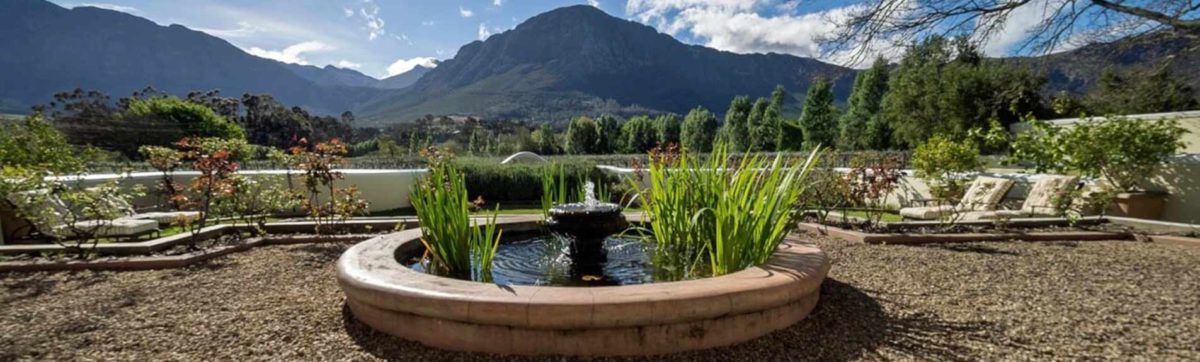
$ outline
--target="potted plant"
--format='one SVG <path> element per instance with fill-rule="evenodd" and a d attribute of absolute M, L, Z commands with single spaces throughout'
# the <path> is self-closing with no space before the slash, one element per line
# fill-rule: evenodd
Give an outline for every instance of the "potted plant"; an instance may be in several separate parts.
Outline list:
<path fill-rule="evenodd" d="M 1180 127 L 1177 121 L 1168 119 L 1150 120 L 1139 120 L 1116 116 L 1101 120 L 1085 119 L 1068 129 L 1056 128 L 1044 122 L 1032 121 L 1030 129 L 1018 136 L 1013 146 L 1012 159 L 1030 162 L 1039 173 L 1049 170 L 1099 179 L 1113 194 L 1111 212 L 1115 215 L 1151 219 L 1159 219 L 1165 206 L 1167 194 L 1147 187 L 1146 181 L 1157 172 L 1167 160 L 1183 147 L 1182 137 L 1187 131 Z"/>

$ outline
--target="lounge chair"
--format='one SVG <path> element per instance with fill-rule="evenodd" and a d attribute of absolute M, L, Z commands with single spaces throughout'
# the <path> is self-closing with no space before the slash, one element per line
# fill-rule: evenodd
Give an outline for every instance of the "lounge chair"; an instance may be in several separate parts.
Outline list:
<path fill-rule="evenodd" d="M 75 230 L 87 230 L 94 231 L 97 236 L 115 238 L 133 238 L 158 232 L 158 222 L 151 220 L 144 220 L 123 218 L 111 220 L 86 220 L 76 221 L 72 226 L 68 221 L 67 216 L 72 212 L 63 201 L 51 194 L 46 190 L 35 190 L 10 194 L 7 199 L 16 215 L 28 215 L 40 214 L 44 216 L 32 220 L 27 217 L 19 216 L 25 221 L 26 225 L 13 227 L 7 237 L 16 238 L 35 233 L 48 237 L 69 239 L 75 237 Z M 38 213 L 37 202 L 45 202 L 50 204 L 51 208 Z"/>
<path fill-rule="evenodd" d="M 900 209 L 900 215 L 909 219 L 932 220 L 955 214 L 976 211 L 993 211 L 1015 183 L 1011 180 L 1002 178 L 980 176 L 975 179 L 957 205 L 943 205 L 924 207 L 912 207 Z"/>
<path fill-rule="evenodd" d="M 1055 198 L 1079 188 L 1079 176 L 1066 176 L 1048 175 L 1040 177 L 1030 190 L 1020 209 L 1016 210 L 975 211 L 966 213 L 963 218 L 969 220 L 990 220 L 1004 218 L 1039 217 L 1048 217 L 1059 216 Z"/>
<path fill-rule="evenodd" d="M 194 211 L 161 211 L 139 213 L 135 211 L 134 207 L 125 200 L 118 198 L 108 198 L 107 201 L 110 202 L 115 209 L 121 210 L 125 216 L 120 219 L 145 220 L 152 220 L 157 222 L 159 226 L 165 226 L 173 224 L 182 219 L 196 219 L 200 217 L 200 212 Z"/>

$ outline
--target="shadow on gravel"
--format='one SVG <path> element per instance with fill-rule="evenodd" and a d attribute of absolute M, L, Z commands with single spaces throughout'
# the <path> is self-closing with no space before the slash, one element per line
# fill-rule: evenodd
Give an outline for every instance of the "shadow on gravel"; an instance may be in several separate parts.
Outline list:
<path fill-rule="evenodd" d="M 61 272 L 65 273 L 72 273 L 70 279 L 76 282 L 73 286 L 65 287 L 61 285 L 59 280 L 45 278 L 45 274 L 33 273 L 18 273 L 0 274 L 0 279 L 13 278 L 14 282 L 4 283 L 5 290 L 0 301 L 0 305 L 38 297 L 48 292 L 71 291 L 87 287 L 94 284 L 106 281 L 109 274 L 101 272 L 82 271 L 84 272 Z"/>
<path fill-rule="evenodd" d="M 963 252 L 968 252 L 993 255 L 1010 255 L 1015 256 L 1020 254 L 1012 251 L 1002 250 L 989 246 L 971 243 L 958 243 L 954 244 L 936 244 L 931 247 L 950 251 Z"/>
<path fill-rule="evenodd" d="M 856 287 L 830 278 L 822 286 L 821 299 L 813 313 L 806 319 L 793 326 L 742 344 L 708 350 L 639 359 L 599 359 L 604 360 L 669 360 L 707 361 L 757 360 L 762 361 L 787 360 L 840 361 L 886 359 L 945 360 L 973 360 L 971 352 L 960 345 L 960 341 L 982 335 L 991 326 L 981 323 L 959 323 L 944 321 L 932 315 L 906 312 L 899 316 L 889 315 L 876 299 Z M 433 359 L 438 360 L 532 360 L 528 358 L 507 357 L 436 350 L 378 332 L 355 319 L 347 305 L 343 304 L 342 312 L 344 329 L 359 347 L 377 357 L 389 360 Z M 562 358 L 547 358 L 543 360 L 562 360 Z"/>
<path fill-rule="evenodd" d="M 301 258 L 301 262 L 309 266 L 322 266 L 336 261 L 347 249 L 349 244 L 333 243 L 323 243 L 319 244 L 305 244 L 294 249 L 304 253 Z"/>

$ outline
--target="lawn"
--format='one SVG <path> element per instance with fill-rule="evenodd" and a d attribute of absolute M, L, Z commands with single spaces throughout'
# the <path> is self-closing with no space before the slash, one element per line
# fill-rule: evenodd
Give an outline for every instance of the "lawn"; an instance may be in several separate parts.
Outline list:
<path fill-rule="evenodd" d="M 853 244 L 821 239 L 815 241 L 830 255 L 834 263 L 814 314 L 796 325 L 741 345 L 650 359 L 701 361 L 756 360 L 1130 360 L 1200 360 L 1200 314 L 1194 313 L 1200 299 L 1200 248 L 1122 241 L 1038 243 L 1003 242 L 952 244 L 919 247 Z M 17 273 L 0 275 L 0 360 L 40 359 L 159 360 L 507 360 L 493 356 L 445 352 L 383 335 L 351 318 L 335 280 L 335 262 L 349 244 L 314 244 L 258 248 L 185 269 L 127 272 Z"/>

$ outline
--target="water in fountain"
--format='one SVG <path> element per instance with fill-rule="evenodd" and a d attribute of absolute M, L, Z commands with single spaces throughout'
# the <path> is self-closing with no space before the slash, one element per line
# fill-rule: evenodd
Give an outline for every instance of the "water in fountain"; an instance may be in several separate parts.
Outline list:
<path fill-rule="evenodd" d="M 585 195 L 584 204 L 587 208 L 592 209 L 596 208 L 598 204 L 595 195 L 595 184 L 591 181 L 587 181 L 585 185 Z"/>

